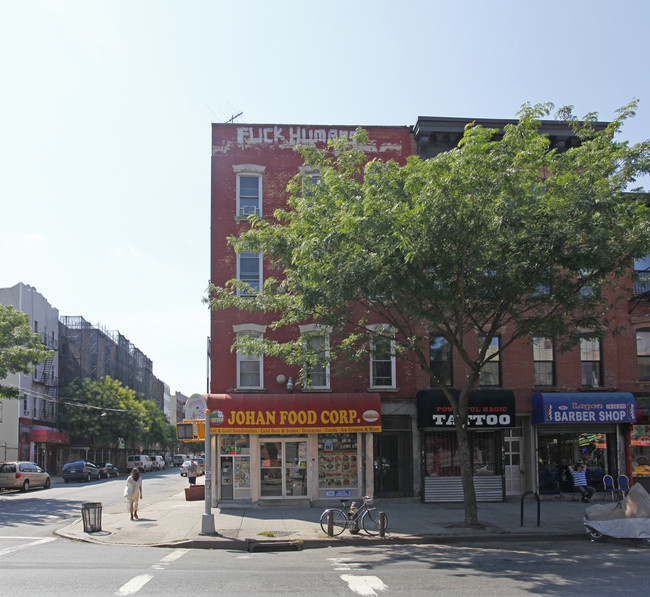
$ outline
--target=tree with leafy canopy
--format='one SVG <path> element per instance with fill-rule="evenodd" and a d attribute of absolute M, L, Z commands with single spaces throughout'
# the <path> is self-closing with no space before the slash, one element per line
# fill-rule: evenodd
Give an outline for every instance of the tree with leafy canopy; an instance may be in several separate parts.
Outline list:
<path fill-rule="evenodd" d="M 28 374 L 34 371 L 34 365 L 53 355 L 53 352 L 45 348 L 41 342 L 38 334 L 32 331 L 29 316 L 10 305 L 0 305 L 0 380 L 4 380 L 10 373 L 23 373 Z M 0 398 L 19 398 L 19 388 L 0 384 Z"/>
<path fill-rule="evenodd" d="M 164 414 L 154 402 L 145 400 L 133 390 L 123 385 L 118 381 L 107 376 L 97 380 L 78 378 L 74 380 L 60 392 L 61 418 L 75 438 L 87 440 L 94 446 L 108 446 L 119 437 L 125 439 L 125 444 L 133 448 L 142 442 L 147 447 L 157 442 L 167 445 L 174 432 L 173 427 L 168 423 Z"/>
<path fill-rule="evenodd" d="M 553 337 L 557 350 L 571 349 L 588 330 L 589 337 L 601 337 L 610 329 L 613 297 L 634 259 L 650 252 L 647 207 L 629 185 L 650 170 L 649 141 L 632 145 L 616 139 L 625 121 L 635 113 L 636 101 L 620 109 L 615 120 L 601 128 L 594 112 L 579 122 L 567 107 L 557 113 L 578 138 L 581 144 L 562 152 L 550 148 L 549 139 L 540 132 L 540 120 L 551 114 L 552 104 L 522 106 L 518 121 L 499 131 L 469 123 L 457 148 L 427 160 L 412 155 L 405 165 L 371 159 L 361 150 L 368 135 L 360 129 L 349 146 L 337 140 L 326 148 L 300 147 L 307 169 L 320 173 L 316 184 L 301 173 L 290 182 L 287 208 L 275 211 L 273 218 L 249 217 L 250 228 L 229 241 L 237 252 L 264 252 L 279 275 L 267 278 L 259 292 L 236 280 L 208 288 L 211 308 L 270 313 L 273 329 L 311 321 L 331 330 L 330 359 L 340 363 L 367 357 L 377 333 L 391 339 L 397 358 L 412 359 L 444 393 L 452 408 L 459 450 L 466 526 L 478 525 L 468 426 L 468 398 L 479 383 L 482 370 L 516 341 L 538 335 Z M 276 356 L 303 367 L 302 382 L 308 384 L 307 370 L 324 355 L 310 352 L 305 334 L 286 342 L 245 336 L 237 338 L 233 349 Z M 429 336 L 442 336 L 460 357 L 468 374 L 456 383 L 457 395 L 429 364 Z M 495 336 L 505 333 L 497 351 L 491 348 Z M 381 322 L 379 330 L 369 324 Z"/>

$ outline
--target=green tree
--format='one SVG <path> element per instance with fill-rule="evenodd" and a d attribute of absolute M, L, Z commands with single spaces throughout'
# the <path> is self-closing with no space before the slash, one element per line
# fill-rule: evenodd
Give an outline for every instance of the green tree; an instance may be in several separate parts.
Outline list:
<path fill-rule="evenodd" d="M 32 331 L 29 316 L 9 305 L 0 305 L 0 380 L 4 380 L 8 374 L 21 372 L 27 374 L 33 371 L 34 365 L 44 360 L 53 354 L 42 345 L 38 334 Z M 0 398 L 18 398 L 18 388 L 0 384 Z"/>
<path fill-rule="evenodd" d="M 60 392 L 61 418 L 70 430 L 73 437 L 90 441 L 94 447 L 111 445 L 119 437 L 124 439 L 126 445 L 134 449 L 140 444 L 144 444 L 147 448 L 157 441 L 168 446 L 173 429 L 160 409 L 154 402 L 144 400 L 133 390 L 123 385 L 118 381 L 106 376 L 97 381 L 79 377 Z"/>
<path fill-rule="evenodd" d="M 609 330 L 613 291 L 635 258 L 650 252 L 646 206 L 628 186 L 649 170 L 649 141 L 634 145 L 616 139 L 625 120 L 634 115 L 635 102 L 619 110 L 617 118 L 601 130 L 593 113 L 578 122 L 567 107 L 557 114 L 581 139 L 581 144 L 562 153 L 551 149 L 548 138 L 540 132 L 540 119 L 549 116 L 552 105 L 522 106 L 517 123 L 505 127 L 504 133 L 470 124 L 457 148 L 428 160 L 410 157 L 405 165 L 369 159 L 360 149 L 368 136 L 360 130 L 350 146 L 334 142 L 327 151 L 310 146 L 300 149 L 307 166 L 320 172 L 319 184 L 311 184 L 300 174 L 290 184 L 287 210 L 276 210 L 273 219 L 250 218 L 250 229 L 229 241 L 237 252 L 265 252 L 280 275 L 268 278 L 256 295 L 236 280 L 209 289 L 211 308 L 269 312 L 275 329 L 310 320 L 332 328 L 331 358 L 339 365 L 354 358 L 367 358 L 374 321 L 386 324 L 379 332 L 393 339 L 398 358 L 413 359 L 445 394 L 452 408 L 458 441 L 467 526 L 478 524 L 467 423 L 469 394 L 478 384 L 483 368 L 518 339 L 537 335 L 552 336 L 560 350 L 573 346 L 587 329 L 592 336 L 601 336 Z M 455 384 L 459 397 L 429 368 L 429 334 L 442 336 L 454 347 L 470 373 Z M 277 356 L 297 365 L 314 362 L 303 336 L 282 344 L 268 339 L 240 338 L 235 347 Z M 491 342 L 503 330 L 507 330 L 497 352 L 490 351 Z"/>

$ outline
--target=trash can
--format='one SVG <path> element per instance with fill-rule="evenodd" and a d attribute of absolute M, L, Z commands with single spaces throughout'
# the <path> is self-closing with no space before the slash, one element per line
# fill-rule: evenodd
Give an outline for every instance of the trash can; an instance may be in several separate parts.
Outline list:
<path fill-rule="evenodd" d="M 102 503 L 84 503 L 81 508 L 84 530 L 84 532 L 89 533 L 101 531 Z"/>

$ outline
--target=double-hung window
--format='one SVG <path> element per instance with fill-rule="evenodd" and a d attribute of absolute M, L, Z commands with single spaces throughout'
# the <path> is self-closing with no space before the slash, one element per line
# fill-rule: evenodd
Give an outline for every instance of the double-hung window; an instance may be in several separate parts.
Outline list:
<path fill-rule="evenodd" d="M 305 343 L 308 356 L 306 367 L 308 389 L 330 389 L 329 352 L 329 329 L 325 329 L 312 325 L 300 326 L 301 333 L 305 334 Z"/>
<path fill-rule="evenodd" d="M 637 355 L 638 373 L 639 381 L 650 381 L 650 330 L 637 330 L 636 334 L 637 344 Z"/>
<path fill-rule="evenodd" d="M 646 292 L 650 290 L 650 254 L 645 257 L 634 261 L 635 279 L 635 292 L 639 294 Z"/>
<path fill-rule="evenodd" d="M 260 290 L 262 282 L 262 257 L 260 253 L 244 253 L 238 254 L 238 266 L 237 279 L 249 285 L 250 289 L 238 292 L 242 296 L 251 296 L 255 294 Z"/>
<path fill-rule="evenodd" d="M 429 339 L 430 349 L 430 369 L 434 379 L 448 387 L 452 385 L 452 353 L 450 344 L 444 337 L 440 336 L 430 335 Z"/>
<path fill-rule="evenodd" d="M 534 374 L 534 386 L 553 386 L 555 377 L 554 374 L 554 349 L 552 339 L 548 337 L 534 337 L 532 342 L 533 348 Z"/>
<path fill-rule="evenodd" d="M 396 388 L 395 371 L 396 367 L 395 358 L 394 342 L 391 329 L 384 326 L 374 326 L 375 332 L 371 338 L 371 388 Z"/>
<path fill-rule="evenodd" d="M 237 385 L 238 389 L 259 389 L 263 388 L 263 354 L 239 349 L 237 351 Z M 252 325 L 239 325 L 234 327 L 238 339 L 246 337 L 253 338 L 262 338 L 265 326 Z"/>
<path fill-rule="evenodd" d="M 582 387 L 602 387 L 602 363 L 601 344 L 600 339 L 586 338 L 582 338 L 580 344 L 581 363 L 582 375 Z"/>
<path fill-rule="evenodd" d="M 500 346 L 500 337 L 497 335 L 492 338 L 486 353 L 486 359 L 492 356 L 490 360 L 486 361 L 480 373 L 479 386 L 486 386 L 497 387 L 501 385 L 500 354 L 498 353 Z M 480 343 L 482 344 L 487 340 L 483 337 L 480 337 Z"/>
<path fill-rule="evenodd" d="M 248 164 L 242 165 L 232 166 L 237 176 L 236 190 L 237 200 L 236 212 L 238 217 L 246 218 L 251 215 L 262 215 L 262 175 L 265 171 L 265 167 Z"/>

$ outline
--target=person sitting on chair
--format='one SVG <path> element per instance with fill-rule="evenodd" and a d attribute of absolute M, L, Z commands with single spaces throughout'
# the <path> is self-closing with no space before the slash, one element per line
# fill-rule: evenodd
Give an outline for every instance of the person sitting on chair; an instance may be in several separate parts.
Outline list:
<path fill-rule="evenodd" d="M 573 480 L 574 490 L 576 489 L 580 491 L 582 495 L 582 502 L 590 502 L 596 490 L 587 484 L 586 473 L 582 464 L 578 463 L 571 472 Z"/>

